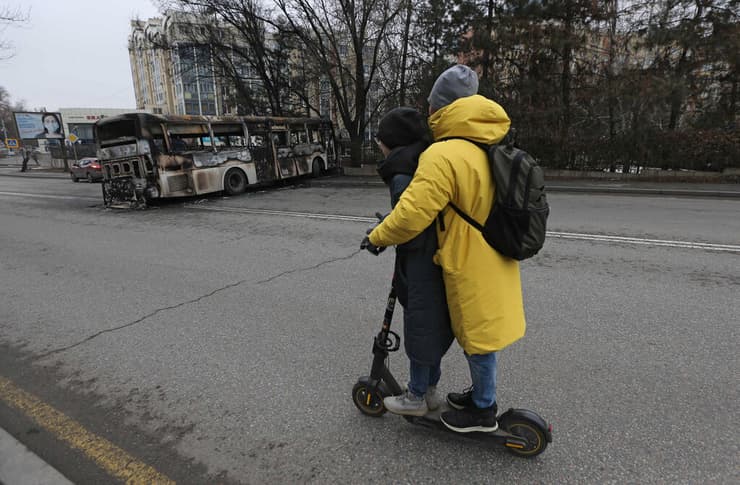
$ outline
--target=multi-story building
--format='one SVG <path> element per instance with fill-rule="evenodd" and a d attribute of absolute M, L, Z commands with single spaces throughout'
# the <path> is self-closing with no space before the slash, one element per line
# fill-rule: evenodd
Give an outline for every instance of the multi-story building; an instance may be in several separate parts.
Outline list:
<path fill-rule="evenodd" d="M 218 115 L 241 112 L 238 104 L 239 92 L 236 86 L 236 79 L 243 90 L 248 90 L 255 106 L 268 105 L 265 98 L 262 79 L 251 65 L 245 61 L 244 54 L 249 48 L 236 43 L 231 49 L 222 45 L 216 50 L 209 45 L 208 36 L 214 34 L 213 26 L 202 24 L 199 18 L 183 12 L 171 11 L 158 18 L 151 18 L 145 21 L 132 21 L 129 39 L 129 51 L 137 108 L 163 114 Z M 301 81 L 309 83 L 302 87 L 313 101 L 311 105 L 316 106 L 318 112 L 308 109 L 304 100 L 292 93 L 286 92 L 282 104 L 284 111 L 304 115 L 325 116 L 330 114 L 330 95 L 327 82 L 321 83 L 316 79 L 303 77 Z M 305 54 L 298 48 L 288 54 L 280 75 L 290 79 L 299 66 L 306 63 Z M 217 35 L 238 43 L 241 36 L 228 25 L 219 25 Z M 274 48 L 275 41 L 268 32 L 266 42 L 269 48 Z M 265 111 L 256 114 L 270 114 Z"/>
<path fill-rule="evenodd" d="M 194 22 L 192 18 L 178 12 L 169 12 L 160 18 L 151 18 L 146 21 L 132 21 L 129 39 L 129 52 L 137 104 L 137 108 L 149 110 L 154 113 L 192 115 L 221 115 L 231 111 L 229 96 L 230 89 L 225 77 L 217 75 L 218 71 L 214 61 L 212 49 L 207 44 L 195 42 L 192 30 Z"/>
<path fill-rule="evenodd" d="M 184 12 L 170 11 L 161 17 L 140 21 L 132 21 L 129 39 L 129 51 L 137 108 L 160 114 L 205 115 L 246 114 L 269 115 L 271 108 L 263 82 L 264 73 L 258 73 L 248 57 L 249 47 L 243 44 L 245 38 L 231 26 L 223 25 L 214 26 L 203 22 L 209 21 Z M 280 83 L 284 88 L 280 101 L 282 114 L 331 118 L 341 143 L 349 144 L 350 134 L 344 125 L 328 76 L 317 71 L 316 61 L 308 56 L 305 49 L 284 46 L 291 51 L 278 53 L 284 62 L 273 75 L 281 76 Z M 367 99 L 364 116 L 371 119 L 383 97 L 377 80 L 366 93 Z M 348 38 L 337 46 L 338 63 L 351 65 L 354 61 Z M 264 41 L 269 50 L 279 51 L 280 34 L 267 32 Z M 364 141 L 373 148 L 372 133 L 377 124 L 368 123 L 363 134 Z M 364 55 L 367 60 L 373 56 L 372 45 L 366 45 Z M 343 85 L 352 90 L 353 82 L 348 76 Z M 352 94 L 347 92 L 347 102 L 352 103 Z M 225 39 L 235 44 L 224 46 Z M 216 39 L 211 45 L 209 39 Z"/>
<path fill-rule="evenodd" d="M 167 49 L 158 48 L 157 44 L 163 41 L 162 18 L 152 18 L 146 21 L 131 21 L 132 30 L 128 42 L 130 62 L 132 71 L 137 108 L 163 114 L 176 114 L 176 102 L 174 92 L 173 66 L 171 56 Z"/>

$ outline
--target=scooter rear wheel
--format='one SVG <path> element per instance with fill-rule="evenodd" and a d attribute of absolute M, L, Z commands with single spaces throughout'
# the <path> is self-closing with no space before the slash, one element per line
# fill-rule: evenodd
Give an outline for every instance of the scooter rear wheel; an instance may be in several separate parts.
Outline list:
<path fill-rule="evenodd" d="M 383 403 L 383 396 L 377 389 L 373 390 L 366 384 L 362 382 L 357 382 L 352 389 L 352 395 L 353 401 L 356 406 L 363 414 L 374 417 L 379 417 L 386 413 L 387 410 Z"/>
<path fill-rule="evenodd" d="M 508 451 L 518 456 L 525 457 L 533 457 L 538 455 L 545 451 L 548 443 L 546 432 L 539 423 L 522 416 L 510 416 L 500 420 L 499 425 L 503 430 L 518 437 L 523 438 L 528 444 L 523 447 L 517 447 L 506 445 Z"/>

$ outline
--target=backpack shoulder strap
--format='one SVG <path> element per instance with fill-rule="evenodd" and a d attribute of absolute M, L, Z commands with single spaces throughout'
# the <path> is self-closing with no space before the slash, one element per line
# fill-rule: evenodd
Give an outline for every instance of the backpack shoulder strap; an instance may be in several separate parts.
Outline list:
<path fill-rule="evenodd" d="M 457 214 L 461 217 L 468 223 L 480 231 L 483 231 L 483 226 L 459 208 L 453 203 L 449 201 L 449 205 L 454 209 Z"/>

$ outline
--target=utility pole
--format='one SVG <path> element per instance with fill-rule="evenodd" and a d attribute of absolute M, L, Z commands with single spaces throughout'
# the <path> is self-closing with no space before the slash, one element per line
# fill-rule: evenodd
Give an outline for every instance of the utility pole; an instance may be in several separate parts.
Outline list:
<path fill-rule="evenodd" d="M 68 159 L 68 156 L 66 148 L 66 140 L 67 139 L 63 138 L 60 140 L 61 150 L 64 162 L 64 168 L 65 172 L 69 172 L 70 171 Z"/>

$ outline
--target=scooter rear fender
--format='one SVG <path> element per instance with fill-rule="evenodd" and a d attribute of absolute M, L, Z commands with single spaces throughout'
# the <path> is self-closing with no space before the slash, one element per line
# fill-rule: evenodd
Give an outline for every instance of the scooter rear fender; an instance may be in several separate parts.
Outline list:
<path fill-rule="evenodd" d="M 497 418 L 500 423 L 504 423 L 508 420 L 527 420 L 537 425 L 543 431 L 548 443 L 552 442 L 552 428 L 543 418 L 533 411 L 526 409 L 520 409 L 511 408 Z"/>

